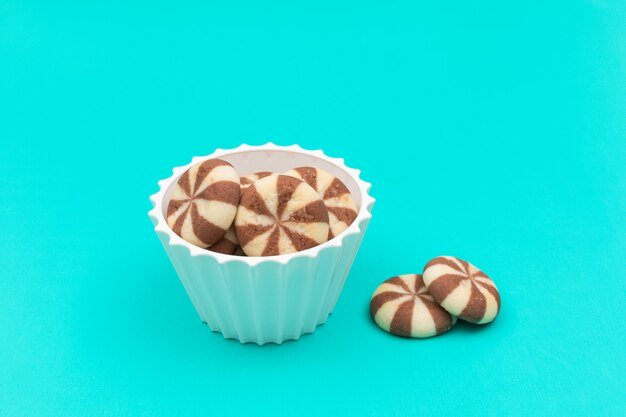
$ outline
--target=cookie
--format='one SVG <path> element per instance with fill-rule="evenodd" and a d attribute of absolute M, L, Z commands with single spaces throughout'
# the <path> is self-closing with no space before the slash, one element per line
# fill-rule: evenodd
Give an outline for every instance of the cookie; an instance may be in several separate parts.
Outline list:
<path fill-rule="evenodd" d="M 217 159 L 211 159 L 195 165 L 183 173 L 173 188 L 166 215 L 168 224 L 175 233 L 190 243 L 205 248 L 212 245 L 222 238 L 233 222 L 236 214 L 240 196 L 240 186 L 239 177 L 234 168 L 227 162 Z"/>
<path fill-rule="evenodd" d="M 238 248 L 238 242 L 237 242 L 234 224 L 227 230 L 225 235 L 219 240 L 215 243 L 207 248 L 207 250 L 214 252 L 231 255 L 235 255 Z"/>
<path fill-rule="evenodd" d="M 448 331 L 456 322 L 456 317 L 452 316 L 435 302 L 432 297 L 427 291 L 421 275 L 415 274 L 408 274 L 394 277 L 387 280 L 380 285 L 373 294 L 370 304 L 370 313 L 376 324 L 384 330 L 395 335 L 414 338 L 425 338 L 435 336 Z"/>
<path fill-rule="evenodd" d="M 272 174 L 272 172 L 264 171 L 262 172 L 258 172 L 250 174 L 240 177 L 241 190 L 242 194 L 249 186 L 253 184 L 260 179 L 264 178 Z"/>
<path fill-rule="evenodd" d="M 237 239 L 244 252 L 249 256 L 267 256 L 285 254 L 305 250 L 323 243 L 327 240 L 329 229 L 328 212 L 323 202 L 314 189 L 304 182 L 291 176 L 273 174 L 254 183 L 243 193 L 235 221 Z"/>
<path fill-rule="evenodd" d="M 329 240 L 336 236 L 345 230 L 357 217 L 358 209 L 348 189 L 343 182 L 326 171 L 319 168 L 311 167 L 299 167 L 285 173 L 285 175 L 293 176 L 303 180 L 317 191 L 326 206 L 329 213 L 329 223 L 330 225 Z"/>
<path fill-rule="evenodd" d="M 488 323 L 494 320 L 500 311 L 500 295 L 493 281 L 484 273 L 466 261 L 450 256 L 442 256 L 433 259 L 426 265 L 423 274 L 423 278 L 428 291 L 439 304 L 451 314 L 469 322 L 480 324 Z"/>

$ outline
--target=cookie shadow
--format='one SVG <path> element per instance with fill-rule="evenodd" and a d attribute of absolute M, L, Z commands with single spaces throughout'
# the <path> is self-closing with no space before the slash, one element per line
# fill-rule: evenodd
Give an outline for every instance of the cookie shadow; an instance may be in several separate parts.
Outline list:
<path fill-rule="evenodd" d="M 448 331 L 439 335 L 427 338 L 414 338 L 395 335 L 388 332 L 380 328 L 375 322 L 371 315 L 369 305 L 363 309 L 363 318 L 368 322 L 368 327 L 380 333 L 384 333 L 389 337 L 401 340 L 424 340 L 437 339 L 439 340 L 447 337 L 451 334 L 457 334 L 462 333 L 471 334 L 475 334 L 483 332 L 497 325 L 497 319 L 492 322 L 485 324 L 476 324 L 464 321 L 465 320 L 458 319 L 455 325 Z"/>
<path fill-rule="evenodd" d="M 489 323 L 483 324 L 478 324 L 472 323 L 459 319 L 455 325 L 452 330 L 458 333 L 474 334 L 483 332 L 495 326 L 495 321 Z"/>

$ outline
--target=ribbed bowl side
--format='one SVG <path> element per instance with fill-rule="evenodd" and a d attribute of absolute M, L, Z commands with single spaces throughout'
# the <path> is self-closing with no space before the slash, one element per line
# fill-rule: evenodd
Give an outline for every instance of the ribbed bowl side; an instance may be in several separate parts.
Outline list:
<path fill-rule="evenodd" d="M 192 281 L 186 272 L 186 267 L 188 263 L 185 261 L 185 257 L 190 255 L 184 253 L 184 248 L 168 245 L 168 236 L 163 233 L 157 233 L 158 236 L 177 274 L 181 280 L 186 292 L 191 300 L 193 305 L 201 320 L 208 323 L 209 327 L 213 328 L 212 323 L 207 322 L 208 316 L 204 309 L 202 298 L 203 297 L 199 289 L 194 286 Z"/>
<path fill-rule="evenodd" d="M 294 259 L 286 265 L 270 262 L 252 266 L 242 262 L 230 262 L 222 265 L 212 257 L 192 256 L 184 248 L 166 245 L 165 237 L 160 237 L 175 269 L 200 318 L 214 331 L 222 333 L 225 338 L 235 338 L 242 343 L 253 342 L 258 344 L 281 343 L 285 340 L 299 339 L 302 334 L 312 333 L 318 325 L 325 322 L 340 293 L 363 236 L 364 229 L 361 234 L 350 236 L 341 247 L 333 247 L 321 252 L 317 258 L 302 257 Z"/>
<path fill-rule="evenodd" d="M 324 305 L 319 316 L 317 324 L 323 324 L 334 309 L 339 296 L 342 290 L 351 267 L 359 248 L 363 238 L 367 224 L 365 224 L 360 234 L 348 236 L 343 242 L 341 249 L 342 253 L 339 261 L 333 275 L 333 279 L 331 283 L 324 301 Z"/>

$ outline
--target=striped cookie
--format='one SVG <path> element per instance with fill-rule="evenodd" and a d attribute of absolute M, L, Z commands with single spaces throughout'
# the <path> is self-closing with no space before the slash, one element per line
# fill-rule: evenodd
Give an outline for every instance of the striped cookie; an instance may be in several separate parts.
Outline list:
<path fill-rule="evenodd" d="M 167 211 L 167 222 L 173 231 L 185 240 L 195 245 L 205 248 L 212 245 L 223 237 L 235 218 L 240 197 L 240 190 L 239 177 L 233 167 L 227 162 L 217 159 L 211 159 L 195 165 L 182 174 L 177 183 L 174 185 Z"/>
<path fill-rule="evenodd" d="M 225 254 L 232 255 L 236 253 L 238 247 L 238 243 L 236 237 L 234 223 L 227 231 L 225 235 L 219 240 L 211 246 L 206 249 L 213 252 Z"/>
<path fill-rule="evenodd" d="M 329 224 L 330 222 L 329 240 L 341 233 L 354 221 L 357 216 L 358 209 L 348 189 L 343 182 L 326 171 L 319 168 L 311 167 L 299 167 L 285 173 L 285 175 L 293 176 L 303 180 L 316 190 L 325 203 L 329 213 Z"/>
<path fill-rule="evenodd" d="M 423 274 L 423 278 L 428 291 L 439 304 L 450 313 L 466 321 L 481 324 L 488 323 L 494 320 L 500 311 L 500 295 L 494 283 L 488 276 L 466 261 L 450 256 L 442 256 L 433 259 L 426 265 Z"/>
<path fill-rule="evenodd" d="M 272 172 L 264 171 L 260 172 L 258 172 L 250 174 L 240 177 L 241 190 L 242 194 L 249 186 L 253 184 L 260 179 L 264 178 L 272 174 Z"/>
<path fill-rule="evenodd" d="M 329 228 L 328 213 L 323 202 L 312 188 L 303 181 L 289 176 L 274 174 L 254 183 L 243 193 L 235 221 L 237 239 L 244 252 L 249 256 L 267 256 L 291 253 L 311 248 L 327 240 Z"/>
<path fill-rule="evenodd" d="M 415 274 L 408 274 L 394 277 L 387 280 L 380 285 L 373 294 L 370 304 L 370 312 L 376 324 L 384 330 L 395 335 L 416 338 L 425 338 L 438 335 L 447 331 L 456 323 L 456 317 L 452 316 L 435 302 L 432 297 L 427 291 L 421 275 Z"/>

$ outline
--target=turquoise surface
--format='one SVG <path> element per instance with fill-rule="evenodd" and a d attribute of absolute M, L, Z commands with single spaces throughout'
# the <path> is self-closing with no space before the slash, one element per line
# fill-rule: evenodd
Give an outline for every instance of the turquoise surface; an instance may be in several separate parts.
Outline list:
<path fill-rule="evenodd" d="M 345 415 L 626 416 L 626 5 L 620 0 L 529 2 L 319 2 L 314 5 L 186 2 L 182 4 L 126 1 L 52 2 L 0 0 L 0 409 L 1 416 Z M 173 167 L 218 148 L 269 141 L 321 149 L 362 170 L 377 201 L 368 233 L 330 321 L 299 341 L 262 347 L 224 340 L 201 323 L 148 221 L 149 197 Z M 492 276 L 500 288 L 504 308 L 493 324 L 481 327 L 460 323 L 448 334 L 428 340 L 397 339 L 376 328 L 368 316 L 368 298 L 381 281 L 394 274 L 418 272 L 431 256 L 450 254 L 468 259 Z"/>

